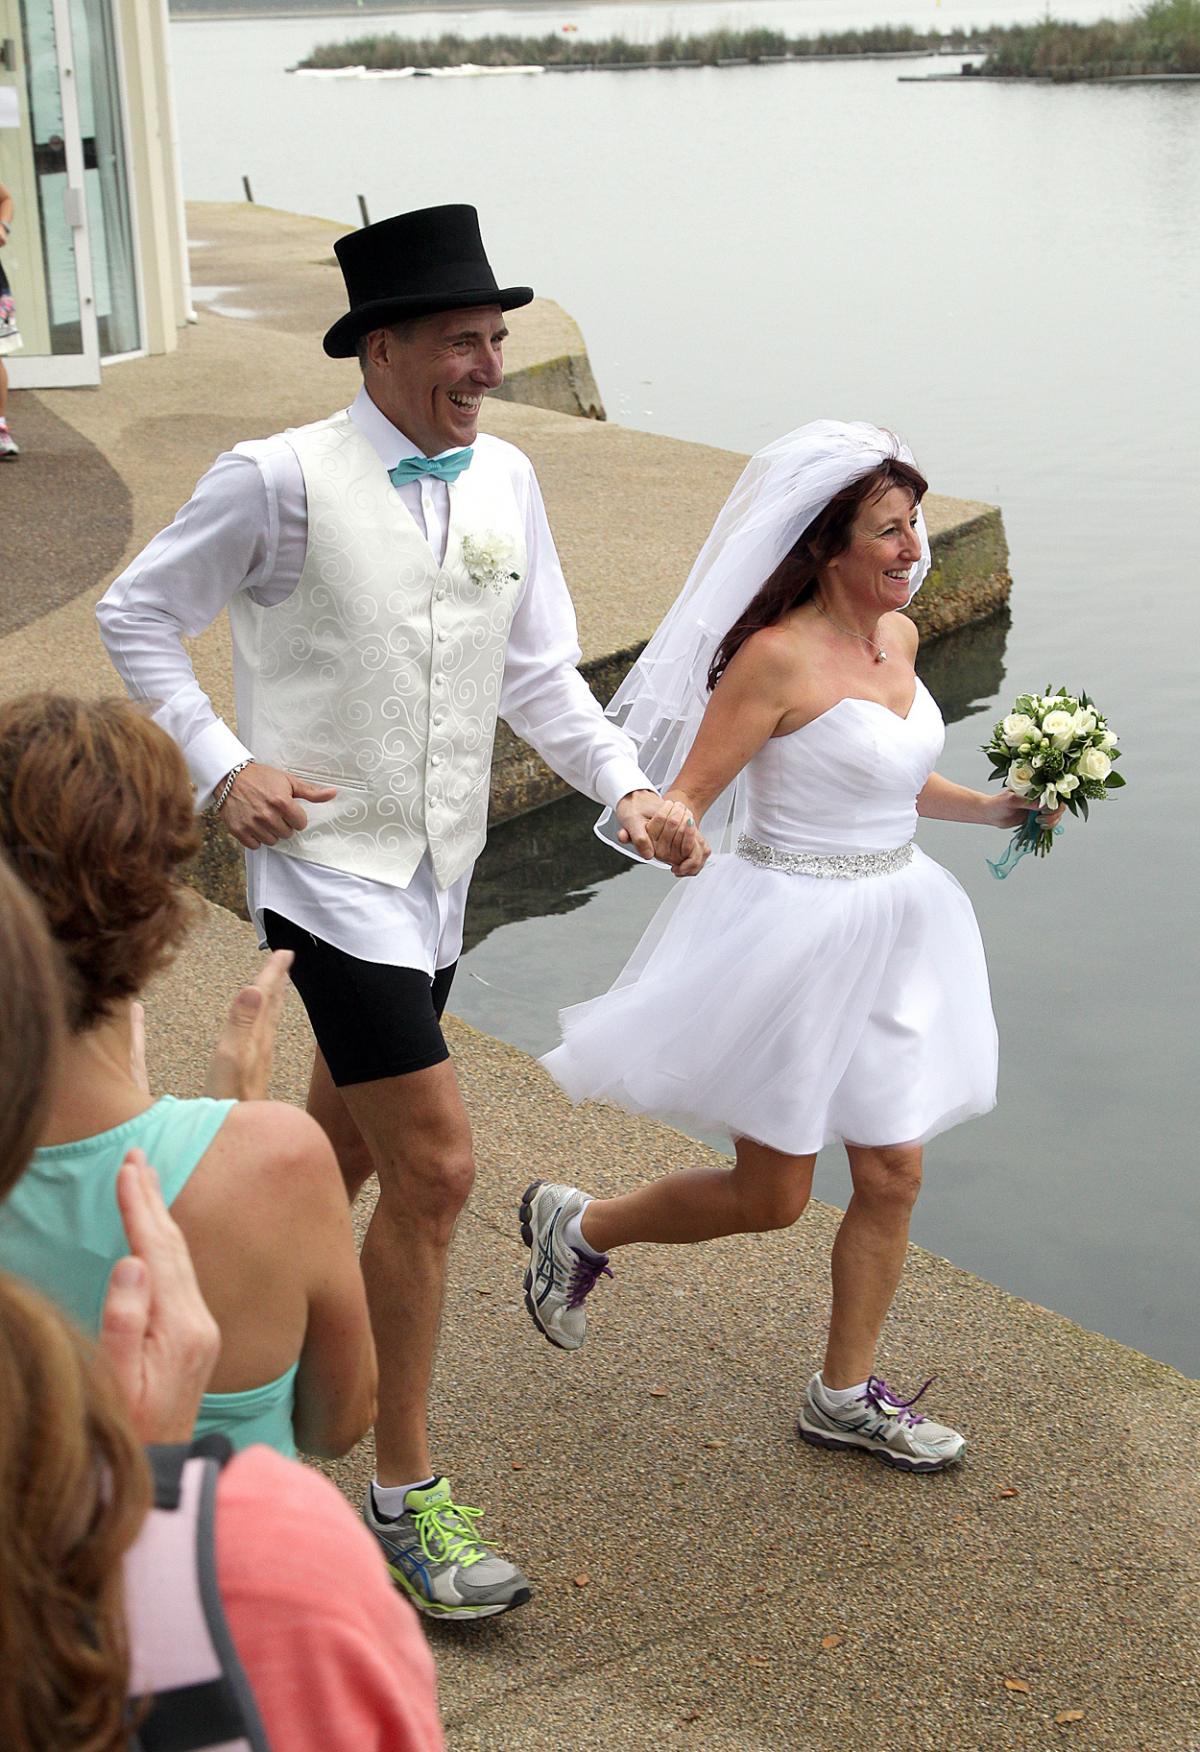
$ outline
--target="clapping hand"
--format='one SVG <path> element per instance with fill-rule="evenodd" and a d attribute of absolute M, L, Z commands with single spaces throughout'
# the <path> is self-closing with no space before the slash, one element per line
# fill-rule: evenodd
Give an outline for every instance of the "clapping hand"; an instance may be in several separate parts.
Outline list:
<path fill-rule="evenodd" d="M 253 1100 L 266 1098 L 268 1092 L 277 1031 L 294 952 L 279 949 L 270 954 L 254 981 L 237 992 L 211 1057 L 205 1087 L 205 1094 L 216 1099 Z"/>
<path fill-rule="evenodd" d="M 102 1312 L 98 1346 L 108 1360 L 139 1437 L 145 1443 L 187 1441 L 191 1437 L 199 1405 L 220 1349 L 220 1332 L 201 1295 L 186 1243 L 164 1203 L 157 1176 L 139 1149 L 129 1151 L 117 1175 L 117 1199 L 131 1252 L 113 1267 Z"/>

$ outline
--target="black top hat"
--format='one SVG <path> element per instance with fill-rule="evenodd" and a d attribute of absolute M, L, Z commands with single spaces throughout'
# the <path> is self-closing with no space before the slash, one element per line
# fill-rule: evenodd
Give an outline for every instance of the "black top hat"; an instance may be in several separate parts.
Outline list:
<path fill-rule="evenodd" d="M 338 239 L 334 247 L 344 278 L 351 308 L 324 335 L 324 351 L 333 358 L 353 356 L 358 338 L 374 329 L 411 317 L 476 306 L 498 305 L 503 311 L 528 304 L 535 295 L 530 287 L 499 288 L 483 248 L 476 208 L 463 204 L 450 204 L 404 213 L 376 223 Z"/>

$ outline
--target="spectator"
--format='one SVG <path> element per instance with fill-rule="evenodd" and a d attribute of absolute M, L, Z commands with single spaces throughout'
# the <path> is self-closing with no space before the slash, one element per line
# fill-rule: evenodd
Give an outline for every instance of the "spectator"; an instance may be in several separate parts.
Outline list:
<path fill-rule="evenodd" d="M 140 1067 L 138 991 L 169 959 L 187 932 L 190 906 L 178 872 L 197 847 L 190 781 L 174 743 L 129 702 L 84 702 L 57 695 L 33 695 L 0 705 L 0 840 L 39 901 L 65 961 L 69 988 L 62 1070 L 29 1168 L 0 1211 L 0 1266 L 31 1281 L 91 1333 L 98 1333 L 111 1269 L 127 1250 L 114 1196 L 118 1174 L 130 1148 L 140 1148 L 158 1171 L 165 1199 L 191 1250 L 202 1292 L 221 1330 L 221 1352 L 195 1428 L 227 1434 L 236 1448 L 263 1441 L 282 1453 L 343 1454 L 369 1425 L 374 1408 L 375 1360 L 343 1187 L 330 1146 L 314 1121 L 287 1105 L 260 1100 L 152 1098 Z M 283 965 L 276 960 L 258 983 L 258 1009 L 268 1014 L 277 1003 Z M 230 1028 L 252 993 L 236 1001 Z"/>
<path fill-rule="evenodd" d="M 7 1752 L 123 1752 L 128 1745 L 131 1655 L 150 1689 L 161 1683 L 147 1654 L 145 1630 L 161 1597 L 166 1602 L 190 1579 L 170 1566 L 154 1575 L 151 1599 L 139 1590 L 146 1539 L 154 1534 L 149 1474 L 126 1397 L 151 1433 L 174 1434 L 183 1388 L 189 1426 L 205 1369 L 214 1354 L 183 1244 L 142 1163 L 130 1162 L 120 1172 L 122 1199 L 137 1257 L 132 1283 L 113 1282 L 103 1333 L 112 1370 L 47 1302 L 16 1280 L 0 1275 L 0 1551 L 0 1743 Z M 358 1752 L 436 1752 L 442 1747 L 432 1662 L 410 1608 L 394 1593 L 371 1538 L 328 1481 L 264 1448 L 237 1455 L 217 1479 L 214 1526 L 219 1609 L 233 1646 L 224 1666 L 242 1678 L 257 1748 L 309 1752 L 350 1745 Z M 31 1143 L 44 1127 L 64 1032 L 53 952 L 40 913 L 0 859 L 0 1199 L 19 1180 Z M 130 1337 L 140 1328 L 146 1341 L 139 1357 Z"/>
<path fill-rule="evenodd" d="M 5 355 L 19 350 L 22 344 L 11 289 L 0 256 L 0 460 L 15 458 L 19 453 L 19 448 L 8 427 L 7 417 L 8 375 L 4 360 Z M 8 243 L 14 212 L 13 199 L 8 189 L 0 182 L 0 250 Z"/>

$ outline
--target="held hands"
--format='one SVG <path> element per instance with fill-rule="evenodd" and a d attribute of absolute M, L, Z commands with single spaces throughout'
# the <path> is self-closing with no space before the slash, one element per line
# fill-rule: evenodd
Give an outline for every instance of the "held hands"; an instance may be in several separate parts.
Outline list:
<path fill-rule="evenodd" d="M 278 950 L 271 953 L 253 982 L 241 988 L 234 997 L 211 1057 L 205 1085 L 205 1095 L 218 1099 L 255 1100 L 267 1098 L 276 1036 L 293 956 L 292 950 Z"/>
<path fill-rule="evenodd" d="M 274 845 L 307 825 L 307 814 L 297 799 L 313 802 L 329 802 L 337 796 L 336 788 L 311 782 L 258 762 L 251 762 L 238 773 L 220 814 L 221 819 L 232 835 L 241 845 L 251 850 Z"/>
<path fill-rule="evenodd" d="M 664 799 L 651 790 L 633 792 L 621 800 L 614 811 L 621 826 L 619 838 L 624 843 L 631 843 L 641 856 L 667 862 L 677 877 L 697 874 L 709 857 L 711 849 L 698 830 L 691 807 L 684 798 Z"/>
<path fill-rule="evenodd" d="M 157 1176 L 139 1149 L 129 1151 L 118 1173 L 117 1199 L 131 1252 L 113 1268 L 102 1312 L 99 1341 L 142 1443 L 189 1441 L 201 1399 L 220 1350 L 220 1332 L 201 1295 L 186 1243 L 164 1204 Z"/>

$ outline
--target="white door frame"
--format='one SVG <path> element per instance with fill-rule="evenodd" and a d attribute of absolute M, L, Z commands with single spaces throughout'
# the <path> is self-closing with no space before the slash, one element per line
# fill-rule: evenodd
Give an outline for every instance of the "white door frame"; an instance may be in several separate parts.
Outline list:
<path fill-rule="evenodd" d="M 82 145 L 69 0 L 52 0 L 63 122 L 67 183 L 63 196 L 65 216 L 73 237 L 73 250 L 80 317 L 82 351 L 74 354 L 30 356 L 15 352 L 5 359 L 12 388 L 51 388 L 99 385 L 101 374 L 97 319 L 93 289 Z"/>

